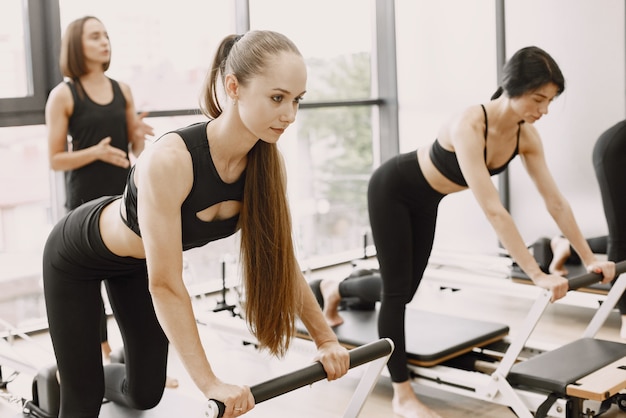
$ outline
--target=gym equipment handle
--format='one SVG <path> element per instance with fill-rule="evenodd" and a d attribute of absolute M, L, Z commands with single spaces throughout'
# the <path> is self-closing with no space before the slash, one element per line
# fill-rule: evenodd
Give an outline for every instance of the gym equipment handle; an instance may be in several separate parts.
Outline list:
<path fill-rule="evenodd" d="M 257 404 L 316 382 L 326 378 L 326 374 L 320 361 L 303 368 L 255 385 L 250 388 L 252 394 Z M 390 354 L 394 348 L 393 342 L 390 339 L 384 338 L 377 341 L 369 343 L 365 345 L 357 347 L 349 351 L 350 361 L 350 369 L 385 356 Z M 225 409 L 224 403 L 212 398 L 209 402 L 209 407 L 206 416 L 210 418 L 215 418 L 222 417 Z"/>
<path fill-rule="evenodd" d="M 592 272 L 590 273 L 586 273 L 576 277 L 569 279 L 569 290 L 574 290 L 594 284 L 599 282 L 602 278 L 602 274 Z M 615 264 L 616 276 L 622 273 L 626 272 L 626 261 L 620 261 Z"/>

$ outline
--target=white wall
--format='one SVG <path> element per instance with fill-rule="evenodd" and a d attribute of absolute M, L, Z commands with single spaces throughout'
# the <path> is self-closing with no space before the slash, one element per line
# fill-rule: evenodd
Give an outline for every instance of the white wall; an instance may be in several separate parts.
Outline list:
<path fill-rule="evenodd" d="M 566 91 L 551 105 L 550 114 L 536 124 L 542 136 L 549 166 L 561 190 L 571 203 L 584 235 L 593 236 L 607 233 L 607 229 L 599 191 L 591 160 L 593 146 L 600 133 L 626 116 L 625 91 L 625 15 L 624 0 L 604 0 L 600 2 L 581 0 L 520 0 L 506 3 L 506 24 L 507 50 L 512 52 L 523 46 L 534 44 L 547 50 L 557 61 L 566 79 Z M 511 169 L 512 213 L 526 237 L 557 234 L 557 228 L 544 210 L 537 210 L 544 206 L 518 161 Z"/>
<path fill-rule="evenodd" d="M 623 0 L 605 0 L 601 2 L 582 0 L 514 0 L 505 2 L 505 21 L 507 58 L 523 46 L 536 45 L 548 51 L 560 65 L 566 79 L 566 91 L 551 106 L 549 115 L 536 124 L 542 136 L 549 165 L 558 184 L 572 205 L 584 233 L 589 236 L 606 234 L 606 224 L 591 161 L 592 146 L 601 132 L 626 115 L 625 83 L 625 8 Z M 436 138 L 438 128 L 445 118 L 463 107 L 488 101 L 497 86 L 496 63 L 495 1 L 475 0 L 448 0 L 437 2 L 426 0 L 396 0 L 400 126 L 400 151 L 405 152 L 430 143 Z M 491 252 L 498 246 L 497 238 L 468 190 L 447 197 L 442 201 L 434 248 L 471 252 Z M 510 168 L 511 212 L 525 240 L 530 243 L 540 236 L 550 236 L 558 232 L 520 162 L 517 158 Z"/>
<path fill-rule="evenodd" d="M 482 0 L 448 0 L 437 2 L 426 0 L 396 0 L 396 40 L 397 44 L 400 144 L 400 152 L 406 152 L 430 143 L 436 138 L 439 126 L 453 113 L 469 105 L 487 102 L 497 87 L 495 19 L 495 2 Z M 435 240 L 435 248 L 474 252 L 489 252 L 497 247 L 496 237 L 470 192 L 464 191 L 445 197 L 441 203 Z"/>

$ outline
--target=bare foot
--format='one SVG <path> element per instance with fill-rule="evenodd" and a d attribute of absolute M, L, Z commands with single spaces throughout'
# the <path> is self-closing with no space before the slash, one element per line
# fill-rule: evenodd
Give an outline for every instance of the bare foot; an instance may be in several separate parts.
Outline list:
<path fill-rule="evenodd" d="M 110 362 L 110 355 L 112 351 L 112 349 L 108 341 L 105 341 L 101 343 L 101 347 L 103 360 L 103 364 L 109 364 Z"/>
<path fill-rule="evenodd" d="M 420 401 L 417 398 L 409 381 L 399 383 L 393 383 L 394 394 L 392 404 L 393 412 L 397 415 L 404 418 L 441 418 L 441 416 L 429 408 Z"/>
<path fill-rule="evenodd" d="M 553 258 L 549 266 L 549 272 L 554 274 L 558 274 L 563 276 L 567 275 L 568 272 L 564 265 L 566 261 L 571 254 L 570 246 L 569 241 L 565 238 L 560 236 L 556 236 L 551 241 L 551 247 L 553 254 Z"/>
<path fill-rule="evenodd" d="M 165 387 L 171 389 L 178 388 L 179 384 L 178 380 L 169 376 L 167 376 L 166 379 Z"/>
<path fill-rule="evenodd" d="M 341 300 L 341 296 L 339 292 L 339 282 L 327 279 L 325 279 L 320 282 L 320 288 L 324 301 L 323 313 L 328 324 L 332 327 L 339 325 L 343 323 L 343 318 L 338 314 L 338 310 Z"/>

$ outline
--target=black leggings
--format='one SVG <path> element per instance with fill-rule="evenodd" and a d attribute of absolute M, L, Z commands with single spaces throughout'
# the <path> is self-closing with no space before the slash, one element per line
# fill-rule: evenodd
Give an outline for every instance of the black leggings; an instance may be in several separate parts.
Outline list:
<path fill-rule="evenodd" d="M 608 227 L 608 246 L 607 251 L 608 259 L 616 262 L 626 260 L 626 121 L 621 121 L 603 133 L 596 142 L 593 151 L 593 163 L 601 194 Z M 626 296 L 622 296 L 617 306 L 622 315 L 626 315 Z"/>
<path fill-rule="evenodd" d="M 382 285 L 380 275 L 373 272 L 366 274 L 351 276 L 340 282 L 338 288 L 339 293 L 342 299 L 347 298 L 354 298 L 363 303 L 375 303 L 381 300 L 381 291 Z"/>
<path fill-rule="evenodd" d="M 98 226 L 99 216 L 103 207 L 113 199 L 109 197 L 88 202 L 66 215 L 52 230 L 45 245 L 43 257 L 43 279 L 48 322 L 61 382 L 61 406 L 59 418 L 98 417 L 103 398 L 137 409 L 148 409 L 157 405 L 163 394 L 166 376 L 168 341 L 158 322 L 148 289 L 147 270 L 145 260 L 116 256 L 107 249 L 102 241 Z M 123 338 L 125 364 L 112 364 L 103 367 L 100 342 L 101 338 L 99 324 L 102 316 L 101 289 L 102 280 L 105 285 L 111 305 Z"/>
<path fill-rule="evenodd" d="M 101 343 L 109 342 L 108 341 L 108 337 L 107 318 L 106 309 L 104 303 L 104 301 L 101 297 L 101 314 L 102 312 L 100 323 L 100 339 Z"/>
<path fill-rule="evenodd" d="M 368 190 L 368 205 L 371 228 L 383 283 L 378 328 L 380 337 L 391 338 L 395 345 L 395 349 L 388 363 L 388 368 L 393 382 L 403 382 L 409 379 L 407 363 L 405 336 L 405 318 L 406 304 L 411 301 L 417 290 L 428 262 L 433 244 L 438 206 L 444 196 L 431 188 L 423 176 L 417 160 L 416 151 L 394 157 L 379 167 L 373 174 L 370 180 Z"/>

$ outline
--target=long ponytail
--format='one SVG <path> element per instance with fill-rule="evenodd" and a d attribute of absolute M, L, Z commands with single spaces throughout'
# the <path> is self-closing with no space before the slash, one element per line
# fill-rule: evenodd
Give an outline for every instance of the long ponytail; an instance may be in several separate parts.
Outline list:
<path fill-rule="evenodd" d="M 245 296 L 244 304 L 246 321 L 261 345 L 275 355 L 284 355 L 295 333 L 295 320 L 302 307 L 298 281 L 301 274 L 298 270 L 293 242 L 291 218 L 287 197 L 285 172 L 281 155 L 276 145 L 259 140 L 248 153 L 243 201 L 239 219 L 241 234 L 241 255 Z M 238 35 L 227 36 L 220 45 L 215 55 L 211 69 L 207 77 L 202 107 L 204 113 L 211 118 L 217 118 L 223 111 L 219 103 L 219 82 L 223 84 L 226 73 L 235 75 L 240 85 L 246 86 L 251 78 L 262 73 L 270 59 L 285 51 L 301 55 L 294 43 L 282 34 L 270 31 L 251 31 L 242 36 Z"/>

